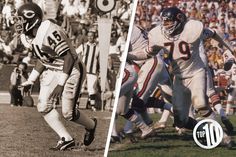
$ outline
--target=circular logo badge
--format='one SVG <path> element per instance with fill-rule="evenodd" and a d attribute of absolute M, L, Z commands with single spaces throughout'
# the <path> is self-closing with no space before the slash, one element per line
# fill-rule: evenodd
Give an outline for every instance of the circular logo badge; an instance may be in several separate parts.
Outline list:
<path fill-rule="evenodd" d="M 221 142 L 223 138 L 223 130 L 219 123 L 214 120 L 210 119 L 205 119 L 200 121 L 199 121 L 195 127 L 194 128 L 193 133 L 193 137 L 196 144 L 202 148 L 207 149 L 211 149 L 217 147 Z"/>

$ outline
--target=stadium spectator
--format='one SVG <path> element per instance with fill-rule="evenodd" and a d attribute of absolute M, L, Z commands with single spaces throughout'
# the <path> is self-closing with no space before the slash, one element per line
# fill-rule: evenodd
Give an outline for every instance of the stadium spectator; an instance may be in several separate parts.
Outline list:
<path fill-rule="evenodd" d="M 27 54 L 27 56 L 22 59 L 22 62 L 27 64 L 28 66 L 33 64 L 33 57 L 32 59 L 33 55 L 32 52 L 29 51 Z"/>
<path fill-rule="evenodd" d="M 19 88 L 19 85 L 27 80 L 28 76 L 27 69 L 27 64 L 25 63 L 19 63 L 19 65 L 15 68 L 11 74 L 10 81 L 10 85 L 9 89 L 11 98 L 10 103 L 12 107 L 15 106 L 22 106 L 23 100 L 23 92 L 27 92 L 28 89 L 26 88 Z"/>

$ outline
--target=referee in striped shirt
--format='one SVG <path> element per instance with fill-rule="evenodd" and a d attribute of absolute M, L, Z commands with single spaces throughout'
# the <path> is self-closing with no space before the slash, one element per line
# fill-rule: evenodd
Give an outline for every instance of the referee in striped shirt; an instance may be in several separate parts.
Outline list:
<path fill-rule="evenodd" d="M 95 39 L 95 34 L 93 31 L 89 31 L 87 35 L 88 39 L 88 42 L 85 43 L 80 45 L 77 49 L 76 51 L 78 55 L 82 58 L 82 60 L 86 67 L 87 73 L 86 77 L 87 79 L 87 89 L 89 96 L 90 105 L 91 105 L 93 111 L 96 111 L 95 104 L 95 100 L 97 89 L 98 72 L 99 64 L 99 47 Z"/>

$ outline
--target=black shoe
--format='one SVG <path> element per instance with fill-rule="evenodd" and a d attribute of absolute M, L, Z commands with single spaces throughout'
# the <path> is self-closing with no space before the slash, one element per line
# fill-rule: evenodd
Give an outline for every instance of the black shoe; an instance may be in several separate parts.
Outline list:
<path fill-rule="evenodd" d="M 96 128 L 97 126 L 97 119 L 96 118 L 92 119 L 94 120 L 95 125 L 93 129 L 86 129 L 85 127 L 86 132 L 84 136 L 84 145 L 87 146 L 91 144 L 93 142 Z"/>
<path fill-rule="evenodd" d="M 232 124 L 229 119 L 225 118 L 221 118 L 222 123 L 225 125 L 226 129 L 228 134 L 232 134 L 234 129 L 233 125 Z"/>
<path fill-rule="evenodd" d="M 111 136 L 110 143 L 121 143 L 121 137 L 117 136 Z"/>
<path fill-rule="evenodd" d="M 56 146 L 52 148 L 49 149 L 52 150 L 57 151 L 61 151 L 74 147 L 75 146 L 75 142 L 74 139 L 73 139 L 69 141 L 65 141 L 65 138 L 63 137 L 62 136 L 61 140 L 59 140 Z"/>

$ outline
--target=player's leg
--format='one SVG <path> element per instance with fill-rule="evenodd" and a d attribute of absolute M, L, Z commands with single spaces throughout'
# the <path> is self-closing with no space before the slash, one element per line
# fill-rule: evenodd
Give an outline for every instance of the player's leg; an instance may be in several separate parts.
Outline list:
<path fill-rule="evenodd" d="M 236 95 L 236 88 L 233 88 L 233 89 L 228 95 L 226 107 L 226 114 L 229 115 L 230 113 L 230 111 L 232 107 L 233 104 L 234 106 L 234 102 Z"/>
<path fill-rule="evenodd" d="M 87 89 L 88 91 L 90 104 L 93 111 L 96 111 L 95 105 L 96 93 L 97 89 L 96 91 L 97 81 L 97 76 L 93 74 L 87 74 Z"/>
<path fill-rule="evenodd" d="M 113 125 L 112 130 L 110 143 L 114 143 L 119 142 L 120 143 L 121 142 L 121 138 L 118 134 L 116 128 L 117 119 L 118 115 L 116 114 Z"/>
<path fill-rule="evenodd" d="M 61 120 L 61 116 L 60 115 L 54 107 L 53 105 L 54 101 L 48 99 L 50 94 L 57 84 L 57 81 L 55 81 L 55 72 L 51 71 L 48 70 L 48 71 L 43 72 L 42 77 L 40 84 L 39 102 L 37 105 L 38 112 L 40 112 L 43 116 L 45 120 L 52 129 L 57 133 L 60 138 L 60 140 L 55 148 L 52 149 L 57 150 L 63 150 L 75 145 L 75 143 L 72 137 L 64 126 Z"/>
<path fill-rule="evenodd" d="M 94 139 L 95 132 L 97 125 L 97 121 L 94 117 L 94 119 L 89 118 L 87 115 L 80 111 L 76 108 L 76 104 L 80 91 L 82 84 L 84 80 L 84 71 L 81 65 L 80 70 L 80 71 L 74 68 L 70 76 L 66 82 L 62 96 L 62 113 L 65 119 L 68 120 L 72 121 L 85 127 L 86 132 L 84 136 L 84 144 L 86 145 L 90 145 Z"/>
<path fill-rule="evenodd" d="M 188 82 L 191 79 L 182 79 L 177 77 L 174 79 L 173 90 L 173 94 L 172 101 L 173 105 L 174 121 L 174 125 L 179 128 L 182 129 L 182 128 L 193 129 L 197 122 L 193 119 L 189 117 L 189 110 L 191 103 L 191 94 L 189 89 L 187 88 Z"/>
<path fill-rule="evenodd" d="M 208 70 L 206 71 L 207 81 L 207 95 L 209 98 L 211 102 L 211 104 L 212 106 L 221 117 L 221 120 L 223 124 L 224 124 L 226 128 L 229 133 L 233 132 L 233 128 L 234 129 L 232 124 L 228 118 L 225 113 L 225 111 L 222 106 L 221 103 L 219 95 L 216 93 L 213 83 L 212 74 L 211 76 L 210 70 Z"/>
<path fill-rule="evenodd" d="M 133 109 L 129 109 L 129 104 L 133 94 L 133 88 L 135 83 L 138 78 L 137 73 L 132 69 L 127 67 L 124 72 L 124 76 L 123 78 L 121 90 L 117 108 L 117 114 L 122 116 L 126 119 L 130 121 L 136 125 L 142 132 L 142 133 L 141 137 L 143 138 L 150 134 L 152 131 L 152 129 L 143 122 L 141 118 L 134 114 L 134 113 Z M 127 78 L 129 79 L 126 79 Z"/>
<path fill-rule="evenodd" d="M 145 104 L 146 104 L 148 99 L 155 89 L 157 85 L 160 80 L 161 74 L 162 76 L 161 72 L 163 68 L 163 63 L 159 61 L 157 57 L 156 56 L 147 60 L 144 65 L 143 64 L 139 72 L 139 76 L 137 82 L 138 85 L 137 90 L 137 94 L 134 95 L 132 103 L 132 108 L 134 108 L 142 117 L 146 124 L 150 124 L 153 122 L 152 121 L 147 112 L 147 110 Z"/>

